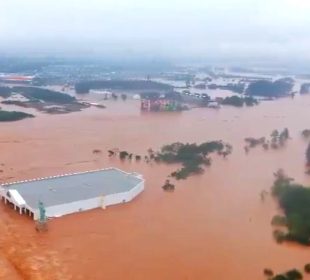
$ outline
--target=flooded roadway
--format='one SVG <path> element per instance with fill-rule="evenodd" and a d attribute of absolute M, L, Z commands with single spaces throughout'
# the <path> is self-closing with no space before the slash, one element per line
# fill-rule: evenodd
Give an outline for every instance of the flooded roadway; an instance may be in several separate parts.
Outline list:
<path fill-rule="evenodd" d="M 267 267 L 279 272 L 295 267 L 300 268 L 309 261 L 309 248 L 292 245 L 277 245 L 272 238 L 271 218 L 278 212 L 276 204 L 270 196 L 263 203 L 260 198 L 261 190 L 269 190 L 273 180 L 273 172 L 281 168 L 298 181 L 310 185 L 310 177 L 305 174 L 305 150 L 308 143 L 300 137 L 300 131 L 310 127 L 310 96 L 306 96 L 263 103 L 254 108 L 242 108 L 224 107 L 220 110 L 196 109 L 180 113 L 141 114 L 137 101 L 107 102 L 107 109 L 92 109 L 61 116 L 40 114 L 37 118 L 11 123 L 0 124 L 0 160 L 2 182 L 112 166 L 142 173 L 146 180 L 146 190 L 129 204 L 67 216 L 50 221 L 48 234 L 37 235 L 32 221 L 1 205 L 0 215 L 2 228 L 13 226 L 18 235 L 13 239 L 9 233 L 2 235 L 0 261 L 6 262 L 11 279 L 103 279 L 158 280 L 249 279 L 254 280 L 265 279 L 262 270 Z M 175 170 L 174 166 L 129 162 L 122 163 L 116 159 L 108 159 L 106 151 L 114 147 L 144 155 L 148 148 L 158 149 L 162 145 L 177 141 L 184 142 L 202 142 L 212 140 L 222 140 L 233 144 L 233 154 L 225 160 L 215 157 L 211 167 L 201 176 L 194 176 L 176 183 L 176 192 L 166 194 L 161 188 L 168 174 Z M 292 139 L 284 148 L 274 151 L 265 151 L 260 148 L 253 149 L 247 156 L 244 152 L 244 138 L 269 136 L 273 129 L 280 129 L 289 128 Z M 20 264 L 29 254 L 50 261 L 43 269 L 22 274 L 32 265 L 26 262 L 20 269 Z M 21 262 L 16 264 L 13 257 L 6 253 L 12 246 L 18 248 L 16 255 L 29 247 L 33 248 L 20 255 Z M 101 149 L 103 154 L 92 154 L 93 149 Z M 65 271 L 59 276 L 60 267 Z"/>

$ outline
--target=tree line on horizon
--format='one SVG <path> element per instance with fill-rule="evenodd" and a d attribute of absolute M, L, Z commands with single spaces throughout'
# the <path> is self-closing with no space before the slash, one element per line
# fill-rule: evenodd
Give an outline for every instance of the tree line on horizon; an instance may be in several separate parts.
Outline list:
<path fill-rule="evenodd" d="M 292 91 L 294 84 L 294 80 L 291 78 L 283 78 L 275 81 L 263 80 L 253 81 L 255 82 L 250 83 L 247 89 L 246 90 L 246 95 L 254 96 L 269 97 L 279 97 L 288 96 Z"/>

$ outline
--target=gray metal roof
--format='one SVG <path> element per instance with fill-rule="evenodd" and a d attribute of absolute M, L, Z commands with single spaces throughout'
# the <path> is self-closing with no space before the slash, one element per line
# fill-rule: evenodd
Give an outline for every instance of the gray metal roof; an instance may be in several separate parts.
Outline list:
<path fill-rule="evenodd" d="M 34 180 L 17 182 L 12 184 L 2 185 L 5 189 L 16 189 L 31 208 L 37 209 L 39 200 L 44 203 L 45 207 L 63 204 L 81 200 L 94 198 L 100 196 L 104 196 L 112 194 L 125 192 L 129 191 L 144 180 L 141 178 L 137 177 L 137 175 L 124 172 L 118 169 L 110 168 L 109 169 L 105 169 L 80 173 L 62 175 Z"/>

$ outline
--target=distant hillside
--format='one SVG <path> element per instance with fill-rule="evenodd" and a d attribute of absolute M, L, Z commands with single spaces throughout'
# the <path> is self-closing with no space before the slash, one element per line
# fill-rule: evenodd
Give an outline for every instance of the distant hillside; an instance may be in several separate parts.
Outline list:
<path fill-rule="evenodd" d="M 77 83 L 75 86 L 76 93 L 82 94 L 87 93 L 92 89 L 96 89 L 117 90 L 132 90 L 143 91 L 148 90 L 169 91 L 173 89 L 173 87 L 169 85 L 157 82 L 144 80 L 103 80 L 101 81 L 85 81 Z"/>
<path fill-rule="evenodd" d="M 246 91 L 247 96 L 248 95 L 254 96 L 271 97 L 279 97 L 286 96 L 290 94 L 293 88 L 294 84 L 294 80 L 290 78 L 284 78 L 274 81 L 274 82 L 266 80 L 261 80 L 250 83 Z"/>

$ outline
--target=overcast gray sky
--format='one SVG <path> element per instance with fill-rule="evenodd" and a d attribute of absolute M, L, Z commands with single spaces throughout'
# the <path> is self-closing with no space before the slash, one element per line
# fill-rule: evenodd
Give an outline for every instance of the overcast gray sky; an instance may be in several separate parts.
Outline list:
<path fill-rule="evenodd" d="M 102 54 L 143 54 L 169 56 L 224 56 L 248 57 L 253 56 L 280 57 L 296 57 L 310 60 L 310 0 L 304 0 L 126 0 L 0 0 L 0 51 L 5 52 L 21 51 L 57 54 L 61 53 Z"/>

